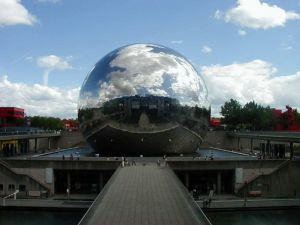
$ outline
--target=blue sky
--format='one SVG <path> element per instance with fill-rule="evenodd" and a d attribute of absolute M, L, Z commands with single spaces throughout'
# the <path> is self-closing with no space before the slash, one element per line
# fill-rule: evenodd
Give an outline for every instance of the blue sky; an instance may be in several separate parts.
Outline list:
<path fill-rule="evenodd" d="M 22 107 L 30 115 L 50 115 L 62 117 L 76 117 L 77 100 L 80 87 L 87 74 L 95 63 L 107 53 L 119 47 L 132 43 L 150 42 L 167 46 L 185 55 L 193 64 L 206 81 L 214 116 L 219 114 L 221 104 L 233 97 L 243 103 L 253 100 L 272 107 L 283 108 L 287 104 L 300 109 L 300 62 L 299 58 L 300 48 L 298 41 L 300 37 L 300 0 L 232 0 L 196 1 L 120 0 L 101 1 L 95 0 L 0 0 L 0 106 L 8 105 Z"/>

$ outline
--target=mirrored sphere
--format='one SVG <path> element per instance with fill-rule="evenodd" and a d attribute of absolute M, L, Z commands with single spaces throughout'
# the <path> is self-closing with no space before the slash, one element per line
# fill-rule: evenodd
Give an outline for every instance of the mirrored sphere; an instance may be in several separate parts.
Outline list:
<path fill-rule="evenodd" d="M 152 44 L 134 44 L 119 48 L 111 52 L 98 61 L 87 76 L 81 88 L 78 107 L 78 116 L 81 128 L 88 142 L 96 151 L 106 155 L 146 155 L 187 153 L 194 152 L 202 141 L 202 138 L 207 130 L 210 114 L 210 110 L 207 98 L 207 90 L 203 79 L 185 57 L 171 49 L 160 45 Z"/>

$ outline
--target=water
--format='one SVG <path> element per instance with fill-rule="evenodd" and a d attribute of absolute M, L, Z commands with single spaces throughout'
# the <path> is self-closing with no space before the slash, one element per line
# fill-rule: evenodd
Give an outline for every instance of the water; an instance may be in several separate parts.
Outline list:
<path fill-rule="evenodd" d="M 83 216 L 85 211 L 84 210 L 80 211 L 53 211 L 31 210 L 14 210 L 16 209 L 4 210 L 0 209 L 0 224 L 3 225 L 77 225 L 80 220 Z"/>
<path fill-rule="evenodd" d="M 236 152 L 226 151 L 228 150 L 216 149 L 201 149 L 197 150 L 197 153 L 200 154 L 201 157 L 210 157 L 212 156 L 218 158 L 243 158 L 256 159 L 255 157 L 245 154 Z"/>
<path fill-rule="evenodd" d="M 235 211 L 213 212 L 207 212 L 205 213 L 211 221 L 213 225 L 300 225 L 300 209 L 290 209 L 288 210 L 274 210 L 240 211 Z"/>
<path fill-rule="evenodd" d="M 49 153 L 38 156 L 41 157 L 62 157 L 64 155 L 66 157 L 70 157 L 71 153 L 73 156 L 74 157 L 79 157 L 90 156 L 94 156 L 94 151 L 92 149 L 88 148 L 84 147 L 86 148 L 75 148 L 63 149 L 59 151 L 53 153 Z"/>

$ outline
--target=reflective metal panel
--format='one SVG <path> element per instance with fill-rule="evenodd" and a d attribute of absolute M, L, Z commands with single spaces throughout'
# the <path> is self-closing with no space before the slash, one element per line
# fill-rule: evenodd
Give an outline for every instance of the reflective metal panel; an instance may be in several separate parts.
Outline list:
<path fill-rule="evenodd" d="M 210 112 L 209 105 L 207 99 L 207 90 L 204 81 L 187 59 L 180 54 L 169 48 L 160 45 L 150 44 L 133 44 L 115 50 L 103 57 L 93 68 L 86 78 L 81 88 L 79 100 L 79 110 L 78 115 L 82 130 L 87 137 L 101 130 L 101 128 L 108 125 L 114 128 L 136 133 L 141 132 L 149 132 L 160 131 L 180 125 L 185 127 L 198 134 L 207 129 Z"/>

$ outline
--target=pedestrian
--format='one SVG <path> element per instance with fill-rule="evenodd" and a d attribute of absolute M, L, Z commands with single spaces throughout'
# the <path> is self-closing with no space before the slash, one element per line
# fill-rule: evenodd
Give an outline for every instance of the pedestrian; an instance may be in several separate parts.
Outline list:
<path fill-rule="evenodd" d="M 63 153 L 62 158 L 62 160 L 65 160 L 65 157 Z"/>
<path fill-rule="evenodd" d="M 70 160 L 73 160 L 73 155 L 71 153 L 70 158 Z"/>
<path fill-rule="evenodd" d="M 125 165 L 124 157 L 122 157 L 121 160 L 121 166 L 124 167 Z"/>

